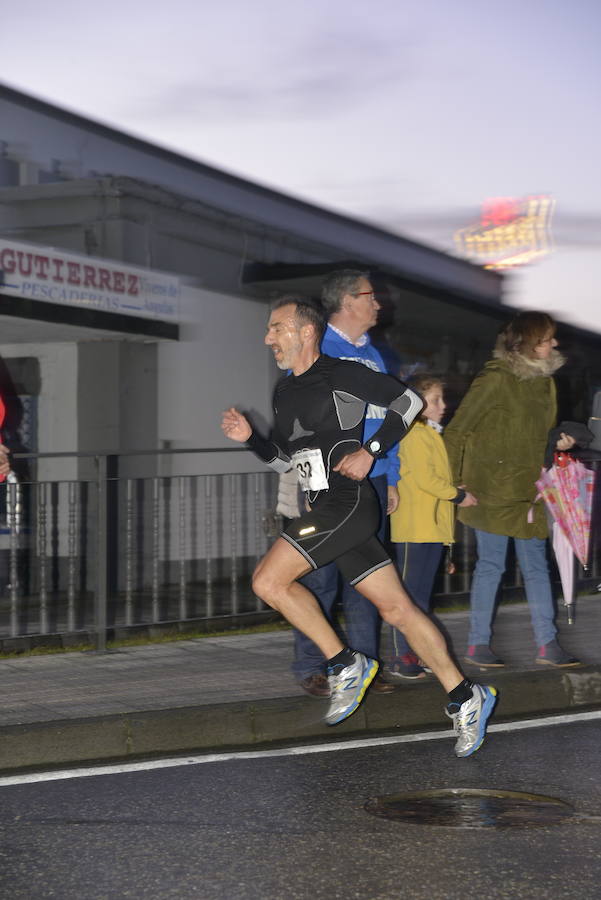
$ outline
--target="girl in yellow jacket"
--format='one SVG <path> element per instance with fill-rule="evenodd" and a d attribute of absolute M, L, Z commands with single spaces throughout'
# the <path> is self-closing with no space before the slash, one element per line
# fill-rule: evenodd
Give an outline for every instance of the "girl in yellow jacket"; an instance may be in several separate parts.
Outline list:
<path fill-rule="evenodd" d="M 398 484 L 399 502 L 397 510 L 390 516 L 391 536 L 400 574 L 406 589 L 413 600 L 424 612 L 429 613 L 434 579 L 439 565 L 444 546 L 453 543 L 454 521 L 454 505 L 465 507 L 477 505 L 477 499 L 466 490 L 453 486 L 448 456 L 441 436 L 442 428 L 441 423 L 445 410 L 442 381 L 434 376 L 419 375 L 411 385 L 423 396 L 425 406 L 420 418 L 400 444 L 400 480 Z M 425 672 L 401 632 L 392 628 L 393 655 L 388 666 L 388 675 L 397 678 L 422 678 Z"/>

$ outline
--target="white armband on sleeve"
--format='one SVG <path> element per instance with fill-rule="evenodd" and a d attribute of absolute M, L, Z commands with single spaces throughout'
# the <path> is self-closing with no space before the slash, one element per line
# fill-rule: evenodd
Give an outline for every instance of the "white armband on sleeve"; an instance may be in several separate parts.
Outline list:
<path fill-rule="evenodd" d="M 420 396 L 409 388 L 407 388 L 401 395 L 391 402 L 388 408 L 400 415 L 407 430 L 422 410 L 424 406 L 424 402 Z"/>

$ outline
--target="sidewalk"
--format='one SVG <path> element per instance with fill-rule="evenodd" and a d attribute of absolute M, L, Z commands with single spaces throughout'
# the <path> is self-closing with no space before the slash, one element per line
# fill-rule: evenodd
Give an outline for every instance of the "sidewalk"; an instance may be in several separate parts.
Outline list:
<path fill-rule="evenodd" d="M 370 733 L 450 727 L 443 714 L 444 694 L 434 678 L 403 682 L 392 695 L 369 695 L 355 715 L 334 729 L 321 723 L 327 702 L 302 694 L 289 672 L 293 637 L 287 632 L 195 639 L 98 653 L 81 652 L 0 660 L 2 723 L 0 727 L 0 771 L 130 758 L 134 756 L 248 748 L 284 742 L 363 735 Z M 508 665 L 485 673 L 466 666 L 466 674 L 496 684 L 500 692 L 496 720 L 568 709 L 601 706 L 601 594 L 577 600 L 575 625 L 567 626 L 563 606 L 557 616 L 563 646 L 582 660 L 585 666 L 574 669 L 551 669 L 536 663 L 527 605 L 502 606 L 497 616 L 494 648 Z M 438 620 L 461 659 L 467 636 L 468 612 L 441 615 Z"/>

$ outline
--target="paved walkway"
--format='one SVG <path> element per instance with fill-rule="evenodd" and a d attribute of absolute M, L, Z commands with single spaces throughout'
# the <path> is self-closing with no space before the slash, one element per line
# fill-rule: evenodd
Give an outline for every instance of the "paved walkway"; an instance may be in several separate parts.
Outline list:
<path fill-rule="evenodd" d="M 0 731 L 0 770 L 116 758 L 149 753 L 178 753 L 201 749 L 263 745 L 268 743 L 373 732 L 449 725 L 441 714 L 445 696 L 434 678 L 403 682 L 392 695 L 370 695 L 354 717 L 332 730 L 321 723 L 326 701 L 310 698 L 299 691 L 289 671 L 293 641 L 288 630 L 274 633 L 196 639 L 121 649 L 101 654 L 81 652 L 0 660 L 0 693 L 2 712 Z M 502 692 L 497 714 L 500 718 L 568 708 L 601 705 L 601 594 L 578 599 L 574 626 L 567 625 L 563 608 L 558 612 L 560 639 L 564 647 L 582 660 L 583 668 L 556 670 L 533 663 L 535 654 L 527 605 L 503 606 L 498 613 L 493 647 L 507 662 L 506 668 L 485 674 L 466 666 L 466 671 L 477 680 L 493 681 Z M 468 612 L 441 615 L 439 621 L 460 658 L 466 644 Z"/>

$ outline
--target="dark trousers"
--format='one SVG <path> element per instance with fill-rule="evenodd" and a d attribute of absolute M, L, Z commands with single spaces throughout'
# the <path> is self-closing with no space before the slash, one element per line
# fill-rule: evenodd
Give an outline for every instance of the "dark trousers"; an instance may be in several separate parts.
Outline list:
<path fill-rule="evenodd" d="M 438 542 L 422 543 L 407 543 L 393 543 L 398 571 L 404 586 L 414 603 L 426 613 L 430 612 L 432 591 L 435 577 L 439 566 L 444 544 Z M 395 628 L 391 628 L 392 646 L 394 656 L 402 656 L 412 651 L 403 634 Z"/>

